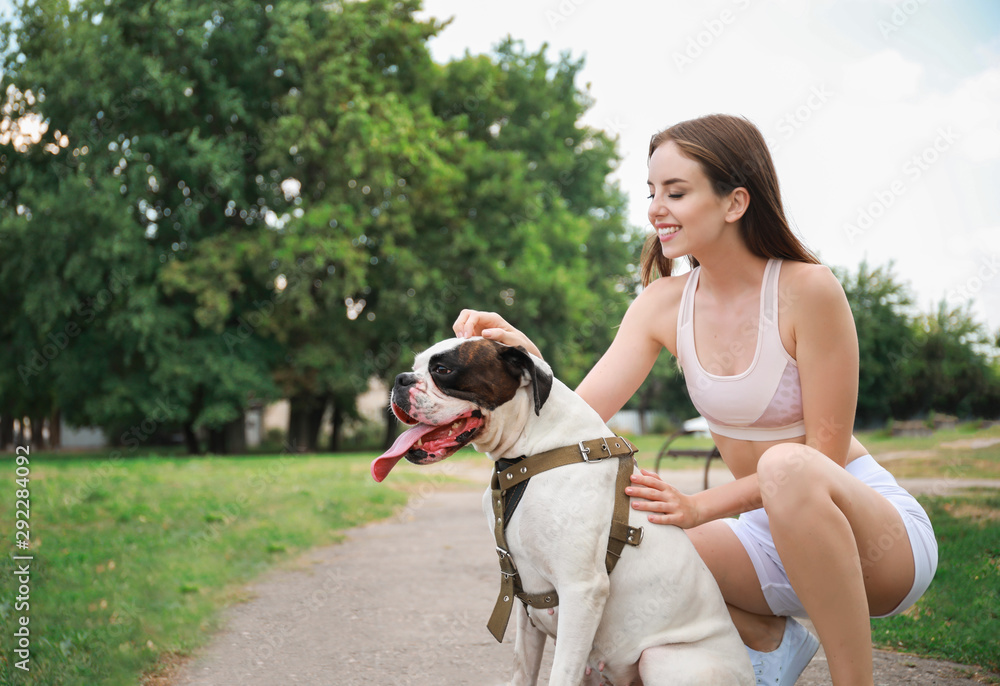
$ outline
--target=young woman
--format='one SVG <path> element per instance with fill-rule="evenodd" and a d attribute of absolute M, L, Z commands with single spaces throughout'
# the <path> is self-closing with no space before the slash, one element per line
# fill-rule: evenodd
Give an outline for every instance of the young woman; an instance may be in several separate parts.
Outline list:
<path fill-rule="evenodd" d="M 649 149 L 649 221 L 655 229 L 641 258 L 644 289 L 630 307 L 611 346 L 576 391 L 608 421 L 640 386 L 663 347 L 678 358 L 692 401 L 705 418 L 734 481 L 693 495 L 684 495 L 647 470 L 632 477 L 633 508 L 647 512 L 650 522 L 683 527 L 716 578 L 762 684 L 792 685 L 817 650 L 819 642 L 791 616 L 809 616 L 822 640 L 835 686 L 874 683 L 869 617 L 897 614 L 911 606 L 929 586 L 937 565 L 937 548 L 930 522 L 920 505 L 867 452 L 852 434 L 858 388 L 858 342 L 851 311 L 840 283 L 794 236 L 785 218 L 773 163 L 761 133 L 744 118 L 714 115 L 677 124 L 653 137 Z M 495 313 L 463 310 L 453 327 L 458 336 L 480 335 L 539 353 L 529 339 Z M 694 269 L 672 277 L 672 262 L 686 256 Z"/>

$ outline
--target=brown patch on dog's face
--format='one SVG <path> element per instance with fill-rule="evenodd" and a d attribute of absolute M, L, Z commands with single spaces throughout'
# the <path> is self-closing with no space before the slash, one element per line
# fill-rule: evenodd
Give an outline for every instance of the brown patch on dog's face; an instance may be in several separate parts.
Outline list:
<path fill-rule="evenodd" d="M 436 386 L 447 395 L 471 402 L 485 409 L 492 410 L 511 400 L 522 384 L 523 370 L 511 364 L 502 352 L 506 347 L 489 340 L 472 340 L 433 356 L 428 363 L 428 371 Z"/>

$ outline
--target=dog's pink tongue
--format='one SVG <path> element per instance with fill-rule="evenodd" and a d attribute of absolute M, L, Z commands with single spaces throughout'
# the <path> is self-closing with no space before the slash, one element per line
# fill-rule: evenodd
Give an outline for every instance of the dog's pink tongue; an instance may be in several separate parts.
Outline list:
<path fill-rule="evenodd" d="M 371 475 L 375 481 L 382 482 L 396 464 L 420 438 L 438 427 L 424 424 L 417 424 L 400 435 L 386 452 L 371 463 Z"/>

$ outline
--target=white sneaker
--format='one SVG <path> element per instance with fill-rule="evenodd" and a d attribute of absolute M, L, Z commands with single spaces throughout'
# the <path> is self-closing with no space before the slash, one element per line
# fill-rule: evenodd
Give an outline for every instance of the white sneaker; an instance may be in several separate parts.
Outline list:
<path fill-rule="evenodd" d="M 804 627 L 792 618 L 788 617 L 781 642 L 775 650 L 770 652 L 762 652 L 747 648 L 753 666 L 757 686 L 793 686 L 818 649 L 820 644 L 818 639 Z"/>

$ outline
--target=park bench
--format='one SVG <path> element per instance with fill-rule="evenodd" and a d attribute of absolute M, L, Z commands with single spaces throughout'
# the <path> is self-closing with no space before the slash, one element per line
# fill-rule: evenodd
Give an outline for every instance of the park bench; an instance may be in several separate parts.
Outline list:
<path fill-rule="evenodd" d="M 693 457 L 705 459 L 703 490 L 707 490 L 709 486 L 709 471 L 712 460 L 717 458 L 721 459 L 721 455 L 714 443 L 711 449 L 679 449 L 670 447 L 675 439 L 698 432 L 683 429 L 679 429 L 668 437 L 661 448 L 655 460 L 654 470 L 658 475 L 661 461 L 665 458 Z"/>

